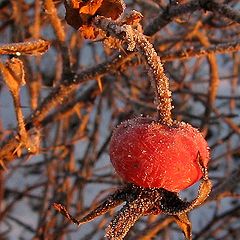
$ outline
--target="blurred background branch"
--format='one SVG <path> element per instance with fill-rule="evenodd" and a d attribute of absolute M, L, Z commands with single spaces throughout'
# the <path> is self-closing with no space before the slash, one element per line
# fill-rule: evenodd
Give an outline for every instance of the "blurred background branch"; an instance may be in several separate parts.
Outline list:
<path fill-rule="evenodd" d="M 5 169 L 0 169 L 0 239 L 103 239 L 105 226 L 109 221 L 109 214 L 96 221 L 83 226 L 79 229 L 72 225 L 50 207 L 52 202 L 61 202 L 78 217 L 91 209 L 121 183 L 110 164 L 108 153 L 108 144 L 113 128 L 123 120 L 142 114 L 158 117 L 153 105 L 154 93 L 151 87 L 144 60 L 139 54 L 127 51 L 127 46 L 119 41 L 119 50 L 111 49 L 103 37 L 93 41 L 84 39 L 79 31 L 74 30 L 65 21 L 65 6 L 62 0 L 40 1 L 0 1 L 0 52 L 1 56 L 0 97 L 0 163 Z M 164 63 L 165 72 L 170 81 L 175 108 L 173 112 L 175 119 L 188 122 L 200 129 L 206 137 L 211 148 L 211 161 L 209 167 L 209 175 L 215 185 L 208 202 L 191 213 L 193 224 L 193 239 L 240 239 L 239 222 L 240 134 L 240 56 L 239 52 L 240 46 L 239 4 L 237 0 L 219 1 L 200 0 L 167 1 L 142 0 L 134 1 L 129 0 L 126 5 L 127 10 L 137 9 L 143 16 L 141 23 L 143 31 L 158 53 Z M 183 235 L 175 225 L 171 218 L 160 215 L 141 219 L 130 232 L 126 239 L 183 239 Z M 5 69 L 12 70 L 9 65 L 16 57 L 23 67 L 25 85 L 18 84 L 18 94 L 14 106 Z M 189 200 L 194 195 L 196 185 L 183 193 Z M 22 74 L 14 70 L 13 81 Z M 142 31 L 137 23 L 135 28 Z"/>

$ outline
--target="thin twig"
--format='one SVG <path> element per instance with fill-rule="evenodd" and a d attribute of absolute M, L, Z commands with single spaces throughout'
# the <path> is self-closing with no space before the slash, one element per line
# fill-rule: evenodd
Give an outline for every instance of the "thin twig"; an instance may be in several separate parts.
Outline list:
<path fill-rule="evenodd" d="M 57 10 L 53 1 L 54 0 L 44 0 L 44 6 L 53 27 L 57 37 L 61 43 L 65 41 L 65 32 L 62 24 L 57 14 Z"/>
<path fill-rule="evenodd" d="M 235 42 L 231 42 L 213 45 L 208 47 L 194 47 L 188 48 L 181 50 L 173 52 L 171 52 L 161 53 L 161 59 L 164 61 L 171 61 L 176 59 L 178 60 L 183 59 L 181 60 L 187 59 L 193 57 L 200 57 L 205 56 L 212 53 L 217 54 L 224 54 L 239 51 L 240 49 L 240 41 L 233 41 Z"/>

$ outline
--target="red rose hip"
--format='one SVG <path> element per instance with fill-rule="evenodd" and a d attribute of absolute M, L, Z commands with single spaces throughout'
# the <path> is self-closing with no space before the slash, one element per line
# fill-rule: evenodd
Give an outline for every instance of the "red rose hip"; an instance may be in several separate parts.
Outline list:
<path fill-rule="evenodd" d="M 202 173 L 198 161 L 199 154 L 205 167 L 209 160 L 209 152 L 207 143 L 199 131 L 188 124 L 182 122 L 176 123 L 170 126 L 161 124 L 151 118 L 138 117 L 121 123 L 114 131 L 110 143 L 110 159 L 116 171 L 123 180 L 127 182 L 133 183 L 139 186 L 151 188 L 162 188 L 174 192 L 178 192 L 196 183 L 202 177 Z"/>

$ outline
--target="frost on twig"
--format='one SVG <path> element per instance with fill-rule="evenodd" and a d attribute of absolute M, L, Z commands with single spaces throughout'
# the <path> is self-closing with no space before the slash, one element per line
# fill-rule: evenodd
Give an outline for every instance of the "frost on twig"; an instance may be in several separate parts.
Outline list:
<path fill-rule="evenodd" d="M 127 43 L 127 50 L 132 51 L 137 50 L 143 55 L 148 65 L 151 78 L 151 83 L 155 93 L 155 104 L 158 110 L 159 116 L 159 121 L 164 124 L 171 125 L 172 123 L 171 113 L 172 107 L 171 91 L 169 89 L 169 80 L 165 74 L 164 75 L 164 70 L 160 59 L 152 45 L 143 34 L 134 29 L 130 25 L 126 25 L 120 26 L 115 22 L 105 18 L 101 17 L 96 17 L 94 21 L 95 26 L 99 27 L 101 29 L 111 36 L 113 36 Z"/>
<path fill-rule="evenodd" d="M 0 54 L 10 54 L 19 56 L 22 55 L 39 55 L 43 54 L 49 49 L 50 45 L 51 44 L 47 41 L 40 39 L 39 40 L 35 40 L 23 42 L 15 43 L 1 44 L 0 47 Z"/>

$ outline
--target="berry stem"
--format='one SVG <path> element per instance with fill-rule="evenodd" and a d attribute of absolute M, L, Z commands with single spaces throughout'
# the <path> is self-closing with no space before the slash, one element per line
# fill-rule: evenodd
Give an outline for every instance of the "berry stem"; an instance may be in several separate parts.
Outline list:
<path fill-rule="evenodd" d="M 132 28 L 132 26 L 126 24 L 122 26 L 115 22 L 109 19 L 102 17 L 96 17 L 93 22 L 94 25 L 104 31 L 109 35 L 117 38 L 124 41 L 128 44 L 127 50 L 132 51 L 136 50 L 140 52 L 144 57 L 149 67 L 151 76 L 151 84 L 154 90 L 155 94 L 155 100 L 154 102 L 157 108 L 159 116 L 159 120 L 162 124 L 171 125 L 173 121 L 171 117 L 172 104 L 171 92 L 169 89 L 169 80 L 164 73 L 163 66 L 160 59 L 152 45 L 142 33 Z"/>
<path fill-rule="evenodd" d="M 154 102 L 157 108 L 159 116 L 159 121 L 164 124 L 171 125 L 172 125 L 172 120 L 171 116 L 172 104 L 171 92 L 169 89 L 169 81 L 168 77 L 164 74 L 164 69 L 159 56 L 157 54 L 152 44 L 148 41 L 144 35 L 140 33 L 133 29 L 134 33 L 134 41 L 135 39 L 137 49 L 142 53 L 146 60 L 150 69 L 151 79 L 151 84 L 154 90 L 155 94 L 155 98 Z"/>

